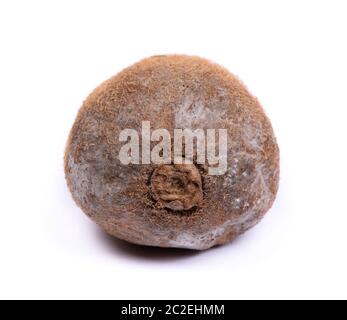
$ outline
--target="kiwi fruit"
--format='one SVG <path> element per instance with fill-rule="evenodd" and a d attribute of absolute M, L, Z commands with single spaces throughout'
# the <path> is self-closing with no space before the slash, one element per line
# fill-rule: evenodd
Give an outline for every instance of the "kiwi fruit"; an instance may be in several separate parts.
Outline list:
<path fill-rule="evenodd" d="M 198 57 L 179 55 L 164 55 L 147 58 L 125 69 L 96 88 L 86 100 L 79 112 L 68 139 L 65 155 L 65 173 L 68 186 L 77 205 L 94 221 L 110 235 L 132 243 L 149 246 L 185 248 L 203 250 L 229 242 L 258 223 L 273 204 L 279 185 L 279 150 L 271 124 L 258 101 L 235 76 L 219 65 Z M 118 157 L 124 143 L 118 140 L 123 129 L 132 128 L 140 133 L 144 121 L 150 121 L 151 130 L 164 128 L 174 136 L 174 130 L 187 128 L 204 130 L 223 128 L 227 133 L 227 167 L 224 174 L 209 175 L 208 164 L 198 164 L 195 157 L 191 163 L 139 164 L 123 164 Z"/>

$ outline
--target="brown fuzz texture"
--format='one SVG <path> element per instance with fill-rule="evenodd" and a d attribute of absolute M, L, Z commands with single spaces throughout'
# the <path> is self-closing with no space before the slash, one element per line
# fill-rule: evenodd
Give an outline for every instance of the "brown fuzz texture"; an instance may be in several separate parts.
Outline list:
<path fill-rule="evenodd" d="M 279 177 L 279 151 L 270 122 L 256 98 L 252 96 L 238 79 L 223 68 L 203 58 L 179 55 L 167 55 L 147 58 L 129 67 L 102 84 L 87 98 L 79 112 L 70 134 L 65 153 L 65 171 L 67 183 L 75 201 L 82 210 L 109 234 L 132 243 L 151 246 L 185 248 L 202 250 L 228 242 L 257 224 L 272 205 L 278 189 Z M 224 175 L 216 176 L 208 175 L 208 165 L 191 164 L 173 165 L 122 165 L 119 159 L 119 150 L 125 144 L 118 141 L 121 130 L 128 128 L 134 129 L 141 133 L 142 121 L 151 121 L 151 130 L 165 128 L 173 135 L 174 129 L 228 129 L 228 169 Z"/>

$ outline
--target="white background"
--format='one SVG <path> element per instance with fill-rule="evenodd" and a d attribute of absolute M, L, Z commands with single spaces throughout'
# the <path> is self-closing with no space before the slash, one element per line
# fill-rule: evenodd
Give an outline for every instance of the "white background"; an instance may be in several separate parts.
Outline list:
<path fill-rule="evenodd" d="M 0 298 L 34 298 L 194 299 L 347 298 L 347 210 L 346 206 L 347 68 L 347 7 L 345 1 L 179 1 L 61 1 L 0 1 L 0 132 L 1 136 L 0 179 Z M 202 56 L 222 64 L 241 78 L 259 99 L 272 121 L 281 151 L 281 182 L 277 200 L 262 223 L 229 245 L 199 253 L 132 246 L 106 236 L 74 205 L 66 186 L 63 173 L 63 155 L 66 139 L 82 101 L 98 84 L 127 66 L 147 56 L 166 53 L 182 53 Z"/>

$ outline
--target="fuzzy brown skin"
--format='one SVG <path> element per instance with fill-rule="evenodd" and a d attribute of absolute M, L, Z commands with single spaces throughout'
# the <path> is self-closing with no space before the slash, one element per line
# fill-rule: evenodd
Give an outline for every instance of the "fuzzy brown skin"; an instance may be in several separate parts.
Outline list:
<path fill-rule="evenodd" d="M 259 103 L 247 90 L 239 80 L 222 67 L 201 58 L 181 55 L 150 57 L 124 70 L 97 88 L 86 100 L 78 115 L 69 137 L 65 157 L 65 170 L 67 183 L 75 201 L 87 215 L 110 234 L 125 241 L 149 246 L 174 247 L 204 250 L 230 241 L 259 222 L 272 205 L 278 188 L 279 176 L 279 152 L 271 125 Z M 142 121 L 151 121 L 151 129 L 166 128 L 172 133 L 175 128 L 206 129 L 216 129 L 223 128 L 228 130 L 228 170 L 225 175 L 211 176 L 207 174 L 207 167 L 197 165 L 190 169 L 181 167 L 172 168 L 153 165 L 122 165 L 118 158 L 122 144 L 117 140 L 122 129 L 131 128 L 141 132 Z"/>

